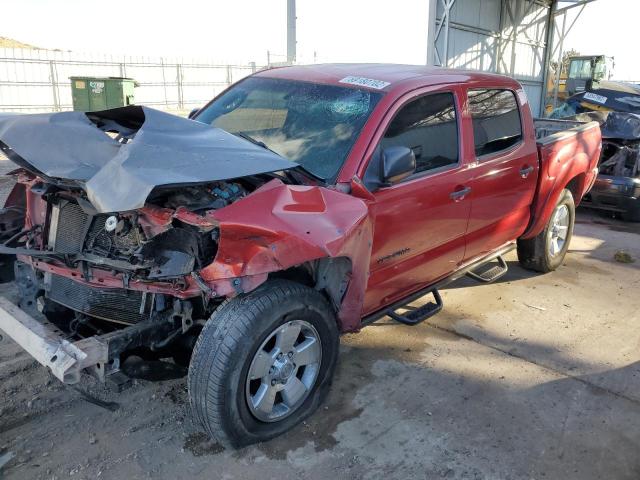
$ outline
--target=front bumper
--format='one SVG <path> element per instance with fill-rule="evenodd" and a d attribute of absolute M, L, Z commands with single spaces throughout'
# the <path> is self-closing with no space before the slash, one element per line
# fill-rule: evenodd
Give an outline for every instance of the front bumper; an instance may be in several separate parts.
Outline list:
<path fill-rule="evenodd" d="M 101 368 L 108 360 L 108 345 L 95 337 L 91 337 L 71 343 L 66 340 L 63 333 L 58 330 L 54 325 L 48 322 L 41 322 L 35 319 L 5 298 L 0 297 L 0 329 L 31 355 L 36 360 L 51 371 L 58 379 L 67 384 L 79 383 L 81 371 L 88 368 Z"/>

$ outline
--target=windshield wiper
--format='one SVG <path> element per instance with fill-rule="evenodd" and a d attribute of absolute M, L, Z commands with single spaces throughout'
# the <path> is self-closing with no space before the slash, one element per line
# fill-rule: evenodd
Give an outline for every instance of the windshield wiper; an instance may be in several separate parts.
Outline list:
<path fill-rule="evenodd" d="M 266 149 L 272 152 L 277 154 L 277 152 L 276 152 L 271 149 L 263 142 L 258 140 L 243 132 L 237 132 L 233 134 L 237 136 L 238 136 L 246 140 L 247 140 L 256 145 Z"/>
<path fill-rule="evenodd" d="M 282 158 L 287 159 L 269 147 L 263 142 L 254 138 L 247 134 L 243 132 L 237 132 L 233 134 L 238 136 L 277 155 Z M 310 171 L 302 165 L 296 162 L 294 162 L 299 169 L 309 176 L 326 184 L 326 180 Z"/>

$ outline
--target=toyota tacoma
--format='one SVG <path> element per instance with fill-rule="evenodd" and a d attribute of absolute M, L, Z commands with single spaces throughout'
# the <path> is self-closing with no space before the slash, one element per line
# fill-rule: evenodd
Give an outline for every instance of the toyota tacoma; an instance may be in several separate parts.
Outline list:
<path fill-rule="evenodd" d="M 597 122 L 534 121 L 524 89 L 517 81 L 495 74 L 417 66 L 343 64 L 286 67 L 261 71 L 236 83 L 186 119 L 137 105 L 90 113 L 72 112 L 1 116 L 0 148 L 18 167 L 12 174 L 17 182 L 0 215 L 0 252 L 4 266 L 12 265 L 20 295 L 18 305 L 0 300 L 0 328 L 64 383 L 78 383 L 86 371 L 106 381 L 120 374 L 123 360 L 133 352 L 188 365 L 188 386 L 192 415 L 214 439 L 236 448 L 282 434 L 314 412 L 325 398 L 335 371 L 340 333 L 353 332 L 384 316 L 412 326 L 443 309 L 439 288 L 464 274 L 488 283 L 507 272 L 503 255 L 515 248 L 523 267 L 545 273 L 561 266 L 572 236 L 575 208 L 595 181 L 602 137 Z M 427 294 L 434 299 L 408 312 L 401 307 Z"/>

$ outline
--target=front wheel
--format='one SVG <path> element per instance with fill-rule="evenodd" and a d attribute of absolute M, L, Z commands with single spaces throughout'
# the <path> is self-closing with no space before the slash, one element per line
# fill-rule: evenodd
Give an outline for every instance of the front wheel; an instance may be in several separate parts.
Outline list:
<path fill-rule="evenodd" d="M 331 306 L 319 292 L 297 283 L 285 280 L 274 280 L 266 283 L 254 291 L 227 301 L 218 308 L 204 327 L 197 341 L 190 363 L 188 380 L 189 396 L 193 414 L 211 436 L 225 446 L 240 447 L 272 438 L 285 432 L 313 413 L 326 397 L 335 368 L 339 343 L 336 321 Z"/>
<path fill-rule="evenodd" d="M 570 191 L 565 189 L 561 194 L 546 226 L 540 234 L 530 239 L 519 239 L 517 243 L 517 250 L 519 262 L 524 268 L 544 273 L 557 269 L 563 262 L 569 247 L 573 232 L 575 221 L 575 205 L 573 197 Z"/>

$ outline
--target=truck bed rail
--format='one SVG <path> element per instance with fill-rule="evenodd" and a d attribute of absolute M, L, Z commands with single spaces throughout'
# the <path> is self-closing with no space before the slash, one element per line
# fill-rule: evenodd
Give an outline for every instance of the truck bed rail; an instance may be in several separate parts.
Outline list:
<path fill-rule="evenodd" d="M 537 145 L 543 145 L 554 142 L 564 137 L 576 134 L 576 133 L 593 127 L 594 126 L 599 126 L 598 122 L 593 121 L 587 122 L 572 120 L 534 118 L 534 123 Z"/>

